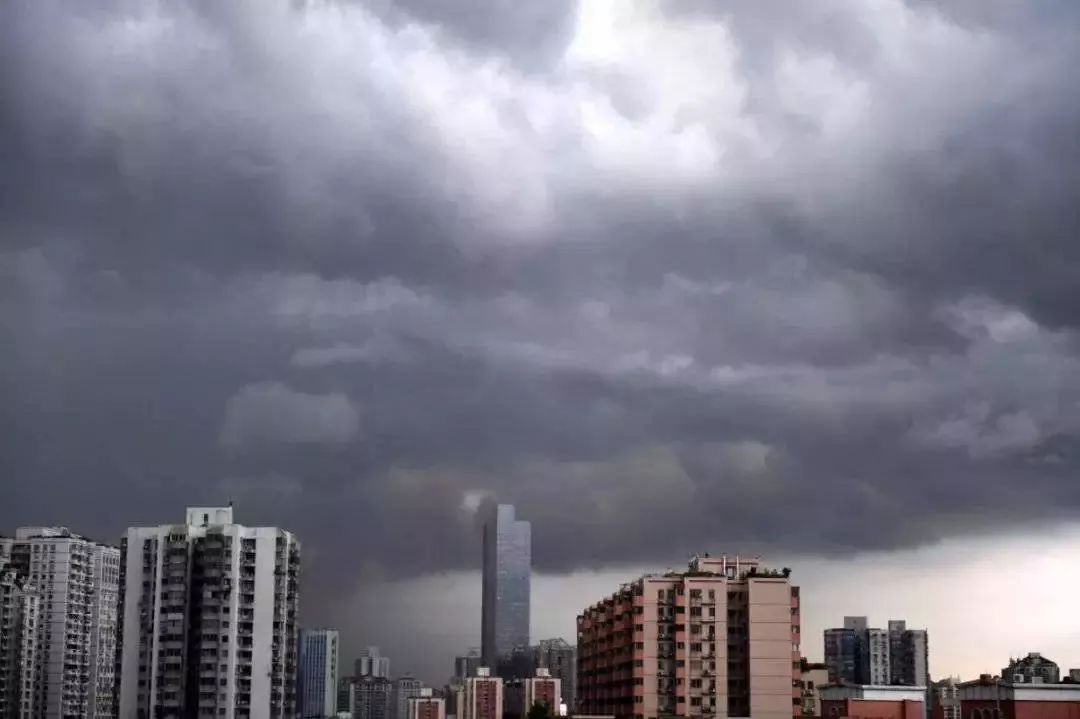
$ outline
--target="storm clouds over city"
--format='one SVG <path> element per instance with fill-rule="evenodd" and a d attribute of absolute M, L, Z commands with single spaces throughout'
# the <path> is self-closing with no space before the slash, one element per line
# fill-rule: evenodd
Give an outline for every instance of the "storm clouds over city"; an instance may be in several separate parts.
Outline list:
<path fill-rule="evenodd" d="M 991 538 L 1066 523 L 1080 516 L 1080 92 L 1080 3 L 964 1 L 507 2 L 225 2 L 12 0 L 0 4 L 0 410 L 4 491 L 0 527 L 57 523 L 114 542 L 128 525 L 179 521 L 185 504 L 234 502 L 238 522 L 289 527 L 304 542 L 304 610 L 343 613 L 345 596 L 375 607 L 380 583 L 429 581 L 480 567 L 476 509 L 492 499 L 513 503 L 532 524 L 534 569 L 549 577 L 616 567 L 663 568 L 705 549 L 838 559 Z"/>

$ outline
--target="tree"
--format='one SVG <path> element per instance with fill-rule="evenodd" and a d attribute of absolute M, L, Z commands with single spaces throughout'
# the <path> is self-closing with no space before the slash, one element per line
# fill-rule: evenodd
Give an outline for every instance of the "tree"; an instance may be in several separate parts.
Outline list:
<path fill-rule="evenodd" d="M 553 713 L 546 703 L 540 702 L 535 702 L 529 710 L 526 719 L 553 719 Z"/>

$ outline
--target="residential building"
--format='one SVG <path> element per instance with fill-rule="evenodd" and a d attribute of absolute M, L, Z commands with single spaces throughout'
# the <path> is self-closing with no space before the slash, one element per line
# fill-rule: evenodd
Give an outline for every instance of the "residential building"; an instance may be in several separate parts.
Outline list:
<path fill-rule="evenodd" d="M 353 719 L 392 719 L 393 715 L 391 702 L 393 685 L 389 679 L 379 676 L 366 675 L 355 677 L 355 692 L 353 708 Z"/>
<path fill-rule="evenodd" d="M 0 717 L 7 719 L 36 716 L 34 687 L 35 669 L 37 665 L 37 639 L 41 608 L 41 598 L 36 588 L 12 566 L 6 564 L 6 559 L 0 556 Z"/>
<path fill-rule="evenodd" d="M 422 682 L 410 675 L 405 675 L 394 680 L 393 699 L 395 708 L 394 715 L 394 719 L 408 719 L 409 709 L 409 700 L 419 695 L 422 688 Z"/>
<path fill-rule="evenodd" d="M 233 522 L 233 508 L 229 507 L 188 507 L 184 523 L 129 528 L 122 544 L 121 575 L 122 594 L 120 716 L 124 719 L 159 719 L 195 716 L 262 719 L 296 716 L 297 630 L 299 543 L 293 534 L 277 527 L 247 527 Z"/>
<path fill-rule="evenodd" d="M 800 667 L 801 710 L 802 717 L 821 717 L 820 689 L 828 683 L 828 673 L 824 663 L 812 663 L 802 659 Z"/>
<path fill-rule="evenodd" d="M 33 707 L 32 718 L 77 716 L 95 719 L 116 717 L 115 682 L 120 550 L 74 534 L 64 527 L 25 527 L 17 529 L 15 538 L 0 538 L 0 555 L 7 557 L 8 564 L 36 590 L 40 603 L 35 628 Z"/>
<path fill-rule="evenodd" d="M 382 656 L 378 646 L 366 646 L 360 653 L 359 658 L 355 660 L 354 665 L 355 674 L 357 678 L 366 676 L 390 679 L 390 658 Z"/>
<path fill-rule="evenodd" d="M 950 678 L 932 684 L 931 691 L 933 711 L 931 715 L 933 719 L 962 719 L 961 704 L 959 697 L 957 680 Z"/>
<path fill-rule="evenodd" d="M 548 669 L 553 677 L 558 678 L 561 683 L 562 701 L 572 711 L 576 705 L 577 665 L 577 648 L 561 638 L 540 640 L 535 651 L 535 667 L 544 667 Z"/>
<path fill-rule="evenodd" d="M 322 719 L 335 716 L 337 712 L 339 633 L 334 629 L 312 629 L 300 631 L 298 655 L 299 666 L 297 680 L 298 714 L 299 719 Z"/>
<path fill-rule="evenodd" d="M 1003 669 L 1001 673 L 1002 680 L 1013 684 L 1028 683 L 1036 683 L 1055 684 L 1060 681 L 1060 670 L 1056 663 L 1036 652 L 1032 652 L 1021 658 L 1011 658 L 1008 666 Z"/>
<path fill-rule="evenodd" d="M 483 664 L 479 648 L 470 648 L 467 654 L 455 657 L 454 664 L 454 679 L 463 679 L 471 676 L 475 676 L 476 669 Z"/>
<path fill-rule="evenodd" d="M 821 698 L 822 716 L 840 719 L 925 719 L 925 704 L 924 700 L 926 688 L 921 686 L 877 686 L 844 684 L 821 687 Z"/>
<path fill-rule="evenodd" d="M 890 620 L 888 623 L 890 678 L 889 683 L 896 685 L 929 685 L 928 655 L 928 632 L 923 629 L 907 629 L 905 620 Z"/>
<path fill-rule="evenodd" d="M 458 719 L 503 719 L 503 680 L 499 677 L 492 676 L 488 667 L 483 666 L 477 668 L 476 676 L 465 679 L 463 691 L 459 695 L 457 714 Z"/>
<path fill-rule="evenodd" d="M 956 691 L 962 719 L 996 719 L 1003 717 L 1010 719 L 1063 719 L 1080 716 L 1080 686 L 1074 684 L 1022 683 L 1011 683 L 984 674 L 977 680 L 956 684 Z M 933 719 L 941 719 L 941 707 L 934 706 Z"/>
<path fill-rule="evenodd" d="M 1067 679 L 1062 681 L 1067 681 L 1071 683 L 1080 683 L 1080 669 L 1072 668 L 1068 670 L 1068 674 Z"/>
<path fill-rule="evenodd" d="M 526 716 L 531 708 L 538 704 L 546 707 L 552 715 L 558 715 L 562 699 L 561 680 L 552 676 L 548 668 L 544 667 L 538 667 L 535 676 L 524 680 L 524 700 L 522 706 L 522 716 Z"/>
<path fill-rule="evenodd" d="M 483 528 L 482 617 L 482 658 L 487 667 L 497 667 L 499 658 L 516 648 L 529 646 L 531 566 L 531 528 L 529 522 L 517 519 L 513 505 L 501 504 L 492 509 Z"/>
<path fill-rule="evenodd" d="M 431 688 L 422 688 L 417 695 L 409 698 L 407 704 L 407 713 L 405 719 L 446 719 L 444 698 L 434 697 Z"/>
<path fill-rule="evenodd" d="M 908 630 L 903 620 L 889 620 L 887 630 L 870 627 L 865 616 L 849 616 L 844 618 L 844 627 L 824 630 L 825 660 L 830 682 L 836 684 L 927 686 L 929 680 L 928 665 L 928 643 L 926 630 Z"/>
<path fill-rule="evenodd" d="M 624 585 L 615 594 L 585 609 L 578 618 L 578 669 L 577 710 L 586 714 L 612 714 L 623 719 L 651 719 L 671 715 L 690 717 L 753 717 L 757 719 L 788 719 L 801 714 L 800 663 L 800 609 L 798 588 L 790 586 L 789 570 L 773 571 L 766 569 L 760 558 L 695 556 L 687 571 L 645 576 Z"/>

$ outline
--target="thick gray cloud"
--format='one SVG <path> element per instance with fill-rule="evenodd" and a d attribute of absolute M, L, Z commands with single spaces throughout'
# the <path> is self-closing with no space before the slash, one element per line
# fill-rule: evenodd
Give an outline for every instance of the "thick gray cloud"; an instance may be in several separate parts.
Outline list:
<path fill-rule="evenodd" d="M 480 497 L 515 501 L 534 524 L 537 567 L 554 572 L 631 561 L 666 562 L 703 547 L 834 553 L 921 545 L 942 538 L 1077 516 L 1080 418 L 1080 195 L 1080 104 L 1072 78 L 1080 50 L 1074 2 L 841 2 L 629 3 L 616 0 L 541 4 L 477 3 L 468 11 L 437 2 L 86 3 L 17 0 L 0 5 L 0 312 L 9 350 L 0 361 L 5 492 L 0 524 L 60 522 L 106 537 L 128 525 L 176 518 L 184 503 L 236 500 L 243 522 L 283 524 L 303 534 L 312 588 L 351 589 L 350 571 L 411 577 L 478 564 L 474 511 Z"/>

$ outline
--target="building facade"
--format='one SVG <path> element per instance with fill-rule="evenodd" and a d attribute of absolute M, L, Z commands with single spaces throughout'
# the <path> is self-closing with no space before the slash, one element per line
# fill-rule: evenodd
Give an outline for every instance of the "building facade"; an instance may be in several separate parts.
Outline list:
<path fill-rule="evenodd" d="M 408 675 L 394 679 L 393 700 L 395 708 L 394 715 L 394 719 L 408 719 L 410 707 L 410 699 L 419 696 L 423 686 L 420 680 Z"/>
<path fill-rule="evenodd" d="M 865 616 L 849 616 L 844 618 L 844 628 L 825 629 L 824 634 L 825 661 L 830 682 L 836 684 L 927 686 L 929 681 L 928 660 L 928 636 L 926 630 L 908 630 L 903 620 L 889 620 L 887 630 L 870 627 Z"/>
<path fill-rule="evenodd" d="M 408 699 L 406 719 L 445 719 L 445 703 L 442 698 L 434 697 L 430 688 L 422 688 L 417 695 Z"/>
<path fill-rule="evenodd" d="M 933 711 L 931 716 L 935 719 L 962 719 L 961 706 L 958 689 L 957 681 L 951 678 L 932 684 L 931 692 Z"/>
<path fill-rule="evenodd" d="M 484 665 L 497 668 L 499 659 L 516 648 L 529 647 L 531 574 L 531 527 L 528 521 L 516 519 L 513 505 L 500 504 L 493 508 L 483 527 L 483 552 L 481 646 Z"/>
<path fill-rule="evenodd" d="M 37 664 L 37 631 L 40 620 L 41 600 L 36 588 L 0 556 L 0 719 L 13 719 L 36 716 L 35 709 L 34 675 Z"/>
<path fill-rule="evenodd" d="M 956 698 L 959 704 L 959 714 L 964 719 L 1069 719 L 1080 716 L 1080 686 L 1069 684 L 1009 683 L 985 675 L 976 681 L 956 683 Z M 944 708 L 936 700 L 931 716 L 935 719 L 944 719 Z"/>
<path fill-rule="evenodd" d="M 546 707 L 551 715 L 558 716 L 562 700 L 561 681 L 557 678 L 553 677 L 547 668 L 541 667 L 536 669 L 535 676 L 524 680 L 522 716 L 527 716 L 530 709 L 537 704 Z"/>
<path fill-rule="evenodd" d="M 561 683 L 562 702 L 566 704 L 569 710 L 573 711 L 576 706 L 577 662 L 577 648 L 561 638 L 540 640 L 535 651 L 535 667 L 547 668 L 552 676 L 558 678 Z"/>
<path fill-rule="evenodd" d="M 392 704 L 392 694 L 393 684 L 389 679 L 379 676 L 366 675 L 355 677 L 353 713 L 353 719 L 392 719 L 393 715 Z"/>
<path fill-rule="evenodd" d="M 824 717 L 840 719 L 926 719 L 926 709 L 924 700 L 925 687 L 850 685 L 832 685 L 821 688 L 821 706 Z"/>
<path fill-rule="evenodd" d="M 7 557 L 8 565 L 35 590 L 39 599 L 38 616 L 35 625 L 32 712 L 30 718 L 79 716 L 94 719 L 117 716 L 115 697 L 116 644 L 120 550 L 79 536 L 62 527 L 24 527 L 18 529 L 14 538 L 0 538 L 0 556 Z"/>
<path fill-rule="evenodd" d="M 339 635 L 336 630 L 328 629 L 301 630 L 299 639 L 297 689 L 299 719 L 320 719 L 336 716 L 337 706 L 339 646 Z"/>
<path fill-rule="evenodd" d="M 483 664 L 479 648 L 470 648 L 466 654 L 455 657 L 454 664 L 454 679 L 461 680 L 471 676 L 475 676 L 476 669 Z"/>
<path fill-rule="evenodd" d="M 828 673 L 824 663 L 812 663 L 802 660 L 800 669 L 801 713 L 803 717 L 821 717 L 820 691 L 822 687 L 828 684 Z"/>
<path fill-rule="evenodd" d="M 1055 684 L 1060 681 L 1060 669 L 1056 663 L 1036 652 L 1030 652 L 1026 657 L 1010 659 L 1009 665 L 1002 669 L 1001 676 L 1003 681 L 1015 684 L 1026 683 L 1034 683 Z"/>
<path fill-rule="evenodd" d="M 503 679 L 491 675 L 488 667 L 478 667 L 476 676 L 467 678 L 464 683 L 463 689 L 459 694 L 459 705 L 457 709 L 457 719 L 503 719 Z"/>
<path fill-rule="evenodd" d="M 197 716 L 262 719 L 296 716 L 298 571 L 300 546 L 294 534 L 278 528 L 252 528 L 233 523 L 232 507 L 190 507 L 182 524 L 129 528 L 123 543 L 120 708 L 122 719 L 160 719 Z"/>
<path fill-rule="evenodd" d="M 578 618 L 578 664 L 577 711 L 586 714 L 610 714 L 620 718 L 657 719 L 662 716 L 785 718 L 801 715 L 800 664 L 800 612 L 798 588 L 790 585 L 788 571 L 768 571 L 757 557 L 694 557 L 686 572 L 649 575 L 624 585 L 618 592 L 586 609 Z"/>

